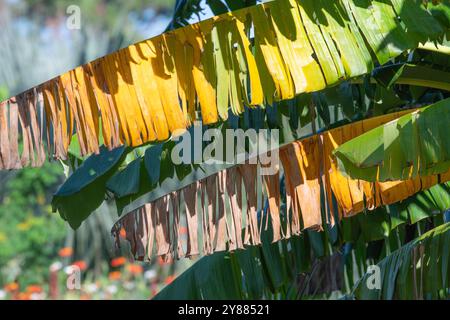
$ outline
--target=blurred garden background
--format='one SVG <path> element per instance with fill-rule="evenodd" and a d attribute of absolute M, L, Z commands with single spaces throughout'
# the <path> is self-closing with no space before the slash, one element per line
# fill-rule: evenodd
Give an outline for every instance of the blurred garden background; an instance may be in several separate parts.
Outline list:
<path fill-rule="evenodd" d="M 0 299 L 148 299 L 190 265 L 189 261 L 182 261 L 173 266 L 157 260 L 146 264 L 138 264 L 130 260 L 126 247 L 120 252 L 114 252 L 110 230 L 117 216 L 115 210 L 106 203 L 75 232 L 56 213 L 52 213 L 50 202 L 52 195 L 64 179 L 64 168 L 58 163 L 46 163 L 42 168 L 0 172 Z M 136 42 L 163 32 L 171 21 L 176 0 L 110 0 L 0 0 L 0 101 L 4 99 L 45 81 L 74 67 Z M 70 30 L 66 24 L 68 16 L 67 9 L 71 4 L 80 7 L 81 28 Z M 72 274 L 74 266 L 81 270 L 81 287 L 72 291 L 67 288 L 68 275 Z"/>

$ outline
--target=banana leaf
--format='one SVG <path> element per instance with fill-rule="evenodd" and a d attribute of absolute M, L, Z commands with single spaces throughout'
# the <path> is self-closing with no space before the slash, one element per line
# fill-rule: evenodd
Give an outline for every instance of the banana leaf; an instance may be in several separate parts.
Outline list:
<path fill-rule="evenodd" d="M 52 200 L 52 206 L 54 211 L 58 211 L 62 218 L 68 222 L 73 229 L 78 228 L 83 221 L 97 208 L 101 205 L 105 198 L 106 188 L 106 184 L 117 169 L 121 161 L 124 157 L 125 147 L 120 147 L 109 152 L 105 147 L 100 154 L 92 156 L 82 163 L 82 165 L 77 169 L 57 191 Z"/>
<path fill-rule="evenodd" d="M 446 129 L 450 119 L 449 109 L 450 105 L 450 99 L 446 99 L 430 106 L 422 108 L 413 113 L 403 116 L 398 119 L 363 134 L 341 145 L 334 153 L 338 160 L 339 170 L 354 178 L 369 181 L 405 180 L 410 178 L 419 176 L 423 177 L 443 173 L 450 167 L 450 146 L 446 137 Z"/>
<path fill-rule="evenodd" d="M 380 287 L 372 287 L 376 282 L 374 277 L 378 276 L 378 272 L 365 274 L 355 286 L 352 293 L 355 299 L 374 299 L 448 299 L 449 296 L 450 280 L 448 276 L 450 269 L 449 259 L 450 249 L 450 224 L 446 223 L 426 233 L 395 251 L 377 264 L 380 271 Z"/>

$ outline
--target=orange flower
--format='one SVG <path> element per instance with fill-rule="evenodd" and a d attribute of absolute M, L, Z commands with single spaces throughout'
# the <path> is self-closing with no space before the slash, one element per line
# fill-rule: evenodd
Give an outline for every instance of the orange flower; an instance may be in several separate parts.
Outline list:
<path fill-rule="evenodd" d="M 59 254 L 60 257 L 70 257 L 73 253 L 73 249 L 70 247 L 65 247 L 61 249 L 60 249 L 58 254 Z"/>
<path fill-rule="evenodd" d="M 77 267 L 81 270 L 83 271 L 87 269 L 87 263 L 85 261 L 81 260 L 77 261 L 76 261 L 72 263 L 72 265 Z"/>
<path fill-rule="evenodd" d="M 158 263 L 161 267 L 162 266 L 173 264 L 173 259 L 167 258 L 166 257 L 166 261 L 164 258 L 160 257 L 158 257 Z"/>
<path fill-rule="evenodd" d="M 12 283 L 6 284 L 4 288 L 6 290 L 4 291 L 10 292 L 14 292 L 18 290 L 19 288 L 19 287 L 18 283 L 14 282 Z"/>
<path fill-rule="evenodd" d="M 28 293 L 22 292 L 17 295 L 17 300 L 31 300 L 31 293 Z"/>
<path fill-rule="evenodd" d="M 111 262 L 111 266 L 114 267 L 118 267 L 124 265 L 126 262 L 126 258 L 122 257 L 120 257 L 113 259 Z"/>
<path fill-rule="evenodd" d="M 27 293 L 41 293 L 43 290 L 41 286 L 37 285 L 31 285 L 27 287 L 26 290 Z"/>
<path fill-rule="evenodd" d="M 175 275 L 169 275 L 165 280 L 165 284 L 168 285 L 172 283 L 175 279 L 176 278 Z"/>
<path fill-rule="evenodd" d="M 121 228 L 119 234 L 120 237 L 124 239 L 126 238 L 126 230 L 123 228 Z"/>
<path fill-rule="evenodd" d="M 143 267 L 141 265 L 135 264 L 131 264 L 127 266 L 127 270 L 131 273 L 135 275 L 140 274 L 143 272 Z"/>
<path fill-rule="evenodd" d="M 112 280 L 119 280 L 121 277 L 121 272 L 119 271 L 112 271 L 114 272 L 110 272 L 109 275 L 109 279 Z"/>

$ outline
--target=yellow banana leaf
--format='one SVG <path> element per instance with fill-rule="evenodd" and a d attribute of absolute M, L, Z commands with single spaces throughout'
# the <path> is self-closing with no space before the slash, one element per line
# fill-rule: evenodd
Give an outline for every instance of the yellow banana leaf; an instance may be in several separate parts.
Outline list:
<path fill-rule="evenodd" d="M 45 146 L 53 159 L 65 159 L 72 137 L 76 133 L 82 155 L 99 152 L 99 146 L 103 141 L 109 149 L 122 145 L 137 146 L 150 142 L 163 141 L 184 130 L 197 118 L 205 124 L 212 124 L 227 119 L 229 108 L 237 115 L 246 108 L 291 98 L 302 93 L 316 91 L 335 84 L 341 80 L 366 74 L 374 68 L 373 56 L 383 63 L 409 49 L 413 49 L 428 41 L 440 42 L 449 30 L 448 3 L 436 2 L 431 9 L 421 1 L 391 0 L 277 0 L 228 13 L 160 35 L 133 45 L 79 67 L 2 103 L 1 108 L 13 109 L 13 116 L 2 121 L 0 130 L 8 141 L 3 141 L 2 158 L 0 169 L 21 168 L 21 159 L 38 152 Z M 44 120 L 29 131 L 24 121 L 18 121 L 19 114 L 25 114 L 40 109 Z M 30 144 L 28 138 L 19 137 L 25 132 L 35 137 L 45 131 L 47 139 L 39 140 L 40 145 Z M 25 153 L 14 147 L 19 139 L 28 139 Z M 17 134 L 8 131 L 16 128 L 14 123 L 18 123 Z M 16 101 L 30 101 L 17 107 Z"/>

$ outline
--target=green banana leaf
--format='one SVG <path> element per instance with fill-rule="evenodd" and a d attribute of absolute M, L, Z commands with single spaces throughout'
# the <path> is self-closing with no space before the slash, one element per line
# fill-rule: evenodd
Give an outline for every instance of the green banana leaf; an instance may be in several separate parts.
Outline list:
<path fill-rule="evenodd" d="M 105 198 L 106 188 L 106 183 L 118 167 L 125 154 L 125 146 L 109 151 L 105 147 L 101 147 L 101 152 L 88 158 L 67 180 L 57 191 L 52 200 L 52 206 L 54 211 L 58 211 L 62 218 L 68 222 L 72 228 L 77 229 L 85 219 L 97 208 L 101 205 Z"/>
<path fill-rule="evenodd" d="M 365 274 L 355 286 L 351 295 L 358 299 L 448 299 L 450 295 L 450 266 L 449 262 L 450 248 L 450 223 L 448 223 L 437 227 L 405 245 L 388 256 L 378 263 L 381 286 L 377 287 L 375 278 L 378 273 L 372 272 Z"/>
<path fill-rule="evenodd" d="M 428 218 L 434 215 L 443 213 L 450 208 L 450 183 L 446 183 L 436 185 L 429 189 L 421 192 L 413 196 L 402 202 L 389 206 L 391 208 L 396 207 L 394 210 L 398 212 L 398 216 L 407 218 L 408 220 L 401 222 L 406 222 L 413 224 L 423 219 Z"/>
<path fill-rule="evenodd" d="M 449 73 L 438 69 L 419 65 L 415 65 L 407 63 L 398 63 L 380 67 L 374 70 L 372 74 L 375 80 L 388 89 L 390 89 L 395 83 L 400 84 L 438 89 L 446 91 L 450 91 L 450 80 Z"/>
<path fill-rule="evenodd" d="M 450 167 L 450 144 L 447 138 L 447 129 L 450 118 L 450 99 L 446 99 L 402 117 L 384 125 L 376 128 L 341 145 L 334 153 L 338 161 L 339 170 L 353 178 L 371 181 L 405 180 L 411 177 L 435 175 L 446 172 Z"/>

